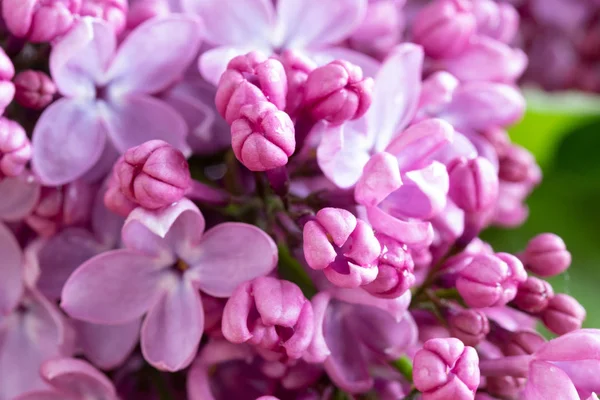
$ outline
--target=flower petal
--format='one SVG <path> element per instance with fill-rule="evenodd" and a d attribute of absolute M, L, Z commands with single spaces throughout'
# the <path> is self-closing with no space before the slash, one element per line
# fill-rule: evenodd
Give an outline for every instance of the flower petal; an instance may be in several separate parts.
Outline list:
<path fill-rule="evenodd" d="M 94 102 L 84 102 L 63 98 L 53 103 L 43 112 L 34 129 L 32 139 L 33 152 L 32 157 L 32 164 L 35 172 L 44 184 L 51 186 L 56 186 L 71 182 L 80 177 L 92 168 L 101 157 L 106 141 L 106 131 L 101 122 Z"/>
<path fill-rule="evenodd" d="M 105 22 L 99 19 L 83 18 L 62 38 L 53 46 L 50 56 L 50 69 L 52 77 L 60 93 L 70 97 L 77 97 L 96 98 L 96 86 L 104 84 L 104 73 L 116 50 L 117 43 L 113 29 Z"/>
<path fill-rule="evenodd" d="M 278 21 L 276 47 L 297 48 L 320 47 L 340 42 L 352 33 L 362 21 L 366 13 L 367 5 L 367 0 L 278 0 L 277 5 L 277 15 Z"/>
<path fill-rule="evenodd" d="M 38 181 L 33 178 L 28 172 L 17 177 L 6 177 L 0 180 L 0 193 L 3 193 L 0 197 L 0 220 L 9 221 L 17 221 L 25 217 L 31 213 L 37 204 L 40 196 L 41 186 Z"/>
<path fill-rule="evenodd" d="M 6 315 L 10 313 L 18 303 L 23 292 L 23 276 L 24 272 L 23 269 L 24 257 L 20 246 L 13 234 L 4 224 L 0 223 L 0 252 L 2 259 L 2 267 L 0 270 L 0 316 Z"/>
<path fill-rule="evenodd" d="M 170 15 L 166 17 L 149 19 L 131 32 L 122 43 L 107 72 L 107 77 L 111 94 L 122 94 L 132 92 L 152 94 L 163 90 L 180 78 L 197 54 L 200 43 L 200 25 L 197 20 L 183 15 Z"/>
<path fill-rule="evenodd" d="M 204 326 L 204 315 L 199 293 L 188 280 L 181 280 L 172 286 L 149 312 L 142 326 L 141 339 L 142 352 L 146 360 L 155 367 L 161 370 L 176 371 L 185 368 L 191 363 L 197 352 Z"/>
<path fill-rule="evenodd" d="M 106 252 L 89 260 L 77 269 L 69 278 L 63 289 L 61 307 L 74 318 L 94 323 L 107 324 L 118 324 L 128 322 L 140 317 L 158 300 L 161 275 L 155 260 L 130 250 L 123 249 Z"/>
<path fill-rule="evenodd" d="M 138 342 L 141 323 L 141 318 L 125 324 L 113 325 L 98 325 L 76 320 L 73 321 L 77 331 L 78 343 L 87 359 L 100 368 L 105 370 L 109 370 L 120 366 L 132 352 Z"/>
<path fill-rule="evenodd" d="M 393 217 L 377 207 L 368 207 L 367 210 L 368 219 L 374 229 L 403 243 L 409 245 L 429 245 L 433 239 L 433 230 L 430 222 L 418 221 L 404 221 Z"/>
<path fill-rule="evenodd" d="M 182 0 L 183 7 L 186 12 L 201 15 L 204 26 L 203 34 L 205 39 L 213 45 L 248 45 L 262 47 L 271 41 L 275 16 L 273 6 L 270 0 Z"/>
<path fill-rule="evenodd" d="M 600 330 L 596 329 L 581 329 L 561 336 L 550 341 L 541 346 L 536 353 L 536 358 L 540 360 L 551 361 L 575 361 L 583 359 L 591 359 L 600 360 Z"/>
<path fill-rule="evenodd" d="M 546 362 L 540 361 L 534 361 L 530 364 L 527 384 L 522 394 L 522 399 L 533 400 L 562 399 L 580 399 L 576 389 L 565 372 L 558 367 Z"/>
<path fill-rule="evenodd" d="M 133 221 L 138 221 L 147 227 L 152 232 L 160 237 L 165 237 L 178 217 L 185 212 L 190 211 L 198 215 L 194 217 L 193 227 L 186 224 L 186 229 L 190 229 L 195 226 L 197 231 L 201 234 L 204 230 L 205 222 L 200 211 L 194 203 L 184 197 L 183 199 L 169 206 L 159 210 L 149 210 L 139 207 L 132 211 L 126 220 L 125 225 Z M 128 246 L 133 245 L 134 242 L 129 242 L 129 238 L 125 238 L 126 235 L 123 235 L 125 241 Z M 133 236 L 131 239 L 136 240 Z"/>
<path fill-rule="evenodd" d="M 395 48 L 391 54 L 382 65 L 375 78 L 372 103 L 366 115 L 370 134 L 375 136 L 375 149 L 382 152 L 391 141 L 395 134 L 401 133 L 414 117 L 420 97 L 422 68 L 424 56 L 423 49 L 419 46 L 409 43 L 405 43 Z"/>
<path fill-rule="evenodd" d="M 115 247 L 121 239 L 121 230 L 124 222 L 124 218 L 107 209 L 104 203 L 104 195 L 106 191 L 106 187 L 104 187 L 99 190 L 94 202 L 92 210 L 91 221 L 92 231 L 96 237 L 99 243 L 109 248 Z"/>
<path fill-rule="evenodd" d="M 221 46 L 207 51 L 201 54 L 198 61 L 198 68 L 203 78 L 214 85 L 217 86 L 221 76 L 225 71 L 230 60 L 239 55 L 247 54 L 254 49 L 250 46 Z M 270 49 L 266 49 L 268 52 Z"/>
<path fill-rule="evenodd" d="M 308 58 L 314 60 L 319 65 L 325 65 L 335 60 L 340 59 L 347 61 L 361 68 L 364 77 L 375 77 L 382 64 L 377 60 L 363 53 L 351 49 L 337 46 L 339 47 L 331 47 L 324 50 L 304 50 Z"/>
<path fill-rule="evenodd" d="M 110 380 L 103 374 L 84 361 L 72 358 L 59 358 L 45 361 L 41 367 L 40 374 L 54 387 L 60 391 L 70 394 L 79 398 L 83 398 L 88 397 L 102 399 L 117 399 L 115 388 Z"/>
<path fill-rule="evenodd" d="M 368 206 L 374 206 L 378 204 L 389 195 L 396 190 L 402 185 L 402 181 L 396 158 L 389 153 L 383 152 L 374 155 L 365 166 L 362 174 L 355 188 L 355 195 L 356 201 L 360 204 Z"/>
<path fill-rule="evenodd" d="M 64 395 L 65 394 L 49 391 L 37 391 L 33 392 L 29 392 L 14 399 L 15 400 L 65 400 Z"/>
<path fill-rule="evenodd" d="M 164 102 L 158 99 L 141 94 L 130 94 L 101 104 L 101 110 L 107 126 L 108 133 L 117 149 L 122 153 L 128 149 L 150 140 L 158 139 L 166 141 L 188 155 L 190 150 L 185 140 L 187 133 L 187 125 L 182 116 Z"/>
<path fill-rule="evenodd" d="M 278 257 L 276 245 L 270 237 L 262 230 L 254 226 L 242 223 L 228 223 L 220 224 L 206 232 L 201 242 L 187 261 L 193 270 L 193 277 L 201 290 L 214 297 L 228 297 L 239 284 L 257 277 L 267 275 L 277 264 Z"/>

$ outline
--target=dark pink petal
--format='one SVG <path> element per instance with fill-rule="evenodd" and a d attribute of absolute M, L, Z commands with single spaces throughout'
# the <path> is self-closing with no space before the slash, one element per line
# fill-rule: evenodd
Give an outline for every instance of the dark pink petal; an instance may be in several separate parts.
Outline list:
<path fill-rule="evenodd" d="M 540 360 L 551 361 L 575 361 L 583 359 L 591 359 L 600 360 L 600 330 L 594 329 L 581 329 L 576 331 L 563 335 L 544 344 L 536 353 L 536 358 Z"/>
<path fill-rule="evenodd" d="M 0 180 L 0 193 L 3 193 L 0 197 L 0 220 L 9 221 L 18 221 L 30 214 L 38 203 L 41 187 L 40 183 L 29 173 L 25 173 L 17 177 L 6 177 Z"/>
<path fill-rule="evenodd" d="M 277 14 L 279 27 L 282 31 L 279 45 L 287 48 L 320 47 L 337 43 L 349 36 L 362 21 L 366 12 L 367 0 L 280 0 L 277 4 Z"/>
<path fill-rule="evenodd" d="M 40 373 L 52 386 L 60 391 L 73 395 L 74 397 L 81 398 L 89 397 L 106 400 L 118 400 L 115 389 L 111 381 L 103 374 L 84 361 L 72 358 L 56 358 L 43 363 L 41 367 Z"/>
<path fill-rule="evenodd" d="M 24 257 L 20 246 L 13 234 L 4 224 L 0 223 L 0 252 L 2 259 L 2 267 L 0 271 L 0 318 L 10 313 L 18 303 L 23 292 L 23 269 Z"/>
<path fill-rule="evenodd" d="M 105 370 L 109 370 L 120 366 L 133 351 L 139 340 L 139 335 L 141 324 L 141 318 L 130 322 L 119 325 L 100 325 L 74 320 L 73 322 L 77 331 L 78 343 L 82 350 L 85 357 L 98 367 Z"/>
<path fill-rule="evenodd" d="M 178 282 L 171 282 L 171 287 L 164 293 L 162 298 L 154 305 L 147 315 L 142 327 L 141 338 L 142 351 L 146 360 L 155 367 L 161 370 L 176 371 L 185 368 L 191 363 L 197 352 L 204 326 L 204 315 L 199 293 L 189 281 L 174 277 Z"/>
<path fill-rule="evenodd" d="M 116 324 L 128 322 L 140 317 L 154 304 L 160 294 L 158 290 L 161 279 L 160 268 L 153 259 L 133 251 L 124 249 L 106 252 L 89 260 L 77 269 L 68 280 L 63 289 L 61 307 L 70 315 L 75 318 L 94 323 L 109 324 Z"/>
<path fill-rule="evenodd" d="M 52 77 L 57 86 L 60 93 L 70 97 L 83 97 L 91 99 L 96 97 L 96 87 L 105 84 L 104 79 L 105 72 L 116 50 L 116 39 L 113 29 L 103 21 L 88 19 L 81 19 L 68 33 L 53 46 L 50 58 L 50 69 Z"/>
<path fill-rule="evenodd" d="M 568 399 L 580 399 L 575 387 L 566 373 L 562 371 L 559 367 L 543 361 L 534 361 L 530 364 L 527 384 L 523 393 L 523 398 L 529 400 Z"/>
<path fill-rule="evenodd" d="M 15 400 L 76 400 L 69 398 L 65 398 L 65 394 L 52 391 L 36 391 L 34 392 L 29 392 L 14 399 Z"/>
<path fill-rule="evenodd" d="M 163 101 L 143 94 L 128 94 L 107 102 L 102 102 L 102 111 L 108 134 L 116 148 L 122 153 L 128 149 L 142 144 L 147 141 L 157 139 L 164 140 L 188 155 L 190 150 L 185 140 L 187 132 L 187 124 L 181 115 Z"/>
<path fill-rule="evenodd" d="M 204 27 L 203 33 L 206 40 L 212 44 L 219 45 L 253 45 L 260 48 L 261 44 L 270 43 L 273 33 L 275 18 L 273 6 L 270 0 L 181 0 L 183 8 L 186 12 L 201 15 Z"/>
<path fill-rule="evenodd" d="M 129 34 L 120 46 L 107 72 L 106 77 L 111 93 L 123 93 L 132 92 L 152 94 L 163 90 L 183 76 L 185 70 L 196 56 L 200 41 L 200 25 L 197 20 L 183 15 L 170 15 L 166 17 L 152 19 L 142 24 Z"/>
<path fill-rule="evenodd" d="M 186 260 L 193 269 L 191 277 L 197 282 L 199 288 L 206 293 L 215 297 L 228 297 L 239 284 L 257 277 L 267 275 L 277 264 L 278 257 L 275 243 L 265 232 L 254 226 L 241 223 L 223 223 L 207 231 L 200 244 L 196 248 L 191 250 Z"/>
<path fill-rule="evenodd" d="M 32 141 L 33 150 L 32 159 L 33 169 L 43 183 L 51 186 L 64 184 L 73 181 L 86 173 L 95 165 L 102 155 L 106 140 L 106 130 L 102 123 L 95 104 L 92 100 L 86 102 L 63 98 L 52 104 L 46 109 L 38 121 L 33 132 Z"/>
<path fill-rule="evenodd" d="M 420 96 L 422 67 L 424 55 L 421 47 L 413 44 L 405 43 L 395 48 L 389 57 L 382 65 L 375 79 L 372 104 L 367 114 L 368 128 L 371 135 L 375 135 L 375 149 L 382 152 L 390 143 L 393 137 L 403 131 L 413 118 L 416 112 Z"/>

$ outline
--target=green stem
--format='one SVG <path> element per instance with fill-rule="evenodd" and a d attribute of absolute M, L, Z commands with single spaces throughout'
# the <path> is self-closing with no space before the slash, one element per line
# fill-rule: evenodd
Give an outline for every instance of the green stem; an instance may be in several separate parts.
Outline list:
<path fill-rule="evenodd" d="M 278 246 L 279 262 L 278 267 L 278 271 L 281 277 L 297 284 L 308 299 L 312 298 L 317 292 L 317 291 L 311 279 L 300 263 L 291 255 L 288 247 L 284 243 L 279 243 Z"/>
<path fill-rule="evenodd" d="M 412 372 L 413 374 L 413 368 L 411 360 L 407 356 L 403 356 L 399 358 L 390 362 L 390 365 L 394 367 L 398 371 L 401 373 L 408 382 L 412 383 L 413 379 Z"/>

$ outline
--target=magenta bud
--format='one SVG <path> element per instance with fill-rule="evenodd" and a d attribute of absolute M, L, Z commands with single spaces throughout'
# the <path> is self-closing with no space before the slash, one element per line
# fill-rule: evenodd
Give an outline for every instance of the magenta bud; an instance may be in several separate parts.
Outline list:
<path fill-rule="evenodd" d="M 516 36 L 519 26 L 519 15 L 514 6 L 506 2 L 498 3 L 492 0 L 478 0 L 473 2 L 473 6 L 472 11 L 475 16 L 477 25 L 477 33 L 483 35 L 487 36 L 505 43 L 510 43 Z"/>
<path fill-rule="evenodd" d="M 281 56 L 281 61 L 284 66 L 287 78 L 288 90 L 286 100 L 286 107 L 285 111 L 291 116 L 295 116 L 301 108 L 303 101 L 306 81 L 308 76 L 317 66 L 312 60 L 301 53 L 293 50 L 285 50 Z"/>
<path fill-rule="evenodd" d="M 462 52 L 467 46 L 476 29 L 476 21 L 471 9 L 471 4 L 464 0 L 436 0 L 422 9 L 416 17 L 412 29 L 413 39 L 415 43 L 422 45 L 427 55 L 436 58 L 445 58 L 455 56 Z"/>
<path fill-rule="evenodd" d="M 499 398 L 506 399 L 517 399 L 525 386 L 527 379 L 522 377 L 502 376 L 494 376 L 490 377 L 486 377 L 486 392 Z"/>
<path fill-rule="evenodd" d="M 496 127 L 491 127 L 481 132 L 481 134 L 492 146 L 498 155 L 499 157 L 503 157 L 508 150 L 511 143 L 508 134 L 504 129 Z"/>
<path fill-rule="evenodd" d="M 541 317 L 542 321 L 547 328 L 555 334 L 560 335 L 580 329 L 586 317 L 586 310 L 577 300 L 570 296 L 565 294 L 558 294 L 549 300 L 547 307 L 542 312 Z"/>
<path fill-rule="evenodd" d="M 191 177 L 186 159 L 182 152 L 171 145 L 160 140 L 152 140 L 127 150 L 120 161 L 114 167 L 114 172 L 118 178 L 120 190 L 128 200 L 144 208 L 151 209 L 158 209 L 180 200 L 191 185 Z"/>
<path fill-rule="evenodd" d="M 215 103 L 218 111 L 229 124 L 240 117 L 240 109 L 246 105 L 251 105 L 261 101 L 267 101 L 272 103 L 280 110 L 284 110 L 286 105 L 287 87 L 287 79 L 284 67 L 281 62 L 273 58 L 268 59 L 262 54 L 257 51 L 233 58 L 229 63 L 227 69 L 220 78 L 215 99 Z"/>
<path fill-rule="evenodd" d="M 536 165 L 534 156 L 527 150 L 523 147 L 512 144 L 508 146 L 499 161 L 499 178 L 505 181 L 514 182 L 526 182 L 530 176 L 531 170 L 535 164 Z"/>
<path fill-rule="evenodd" d="M 359 51 L 370 55 L 376 58 L 384 58 L 400 40 L 401 35 L 401 31 L 404 27 L 402 18 L 398 10 L 398 2 L 394 1 L 370 1 L 367 8 L 367 13 L 360 26 L 354 30 L 348 40 L 351 47 Z"/>
<path fill-rule="evenodd" d="M 25 38 L 32 42 L 49 42 L 67 32 L 71 27 L 81 7 L 81 0 L 3 0 L 2 5 L 2 13 L 7 27 L 10 32 L 17 37 Z"/>
<path fill-rule="evenodd" d="M 459 340 L 455 338 L 435 338 L 427 341 L 419 351 L 415 354 L 413 362 L 413 378 L 415 387 L 422 392 L 422 400 L 439 400 L 452 398 L 464 400 L 474 399 L 475 392 L 480 382 L 479 359 L 476 350 L 472 347 L 466 346 Z"/>
<path fill-rule="evenodd" d="M 237 159 L 249 169 L 253 171 L 265 171 L 286 165 L 290 156 L 294 153 L 296 144 L 294 125 L 287 113 L 278 109 L 273 104 L 266 101 L 246 105 L 241 108 L 239 118 L 234 121 L 231 126 L 232 148 Z"/>
<path fill-rule="evenodd" d="M 532 354 L 538 350 L 547 341 L 538 332 L 531 330 L 522 330 L 511 333 L 509 339 L 503 344 L 502 349 L 506 356 L 510 356 L 527 355 Z"/>
<path fill-rule="evenodd" d="M 306 82 L 304 102 L 304 106 L 308 109 L 315 120 L 325 120 L 333 124 L 337 125 L 349 120 L 358 118 L 365 114 L 371 103 L 372 99 L 373 79 L 364 77 L 361 68 L 343 60 L 336 60 L 324 66 L 317 68 L 309 74 Z"/>
<path fill-rule="evenodd" d="M 31 70 L 26 70 L 16 75 L 14 82 L 16 91 L 15 96 L 15 100 L 23 107 L 39 110 L 44 108 L 51 103 L 56 93 L 57 89 L 52 79 L 44 72 Z"/>
<path fill-rule="evenodd" d="M 457 159 L 448 166 L 448 170 L 450 182 L 449 196 L 459 207 L 468 212 L 480 212 L 488 209 L 494 205 L 498 196 L 499 184 L 498 177 L 495 169 L 491 162 L 482 157 L 469 160 L 462 158 Z"/>
<path fill-rule="evenodd" d="M 103 199 L 105 207 L 114 213 L 125 217 L 137 207 L 137 203 L 130 200 L 125 196 L 121 190 L 118 176 L 115 168 L 114 168 L 108 179 L 107 188 Z M 124 163 L 122 155 L 115 164 L 115 166 Z"/>
<path fill-rule="evenodd" d="M 170 13 L 169 4 L 163 0 L 132 0 L 130 3 L 127 15 L 127 28 L 132 30 L 133 29 L 145 21 L 158 16 L 163 16 Z"/>
<path fill-rule="evenodd" d="M 4 111 L 4 110 L 11 102 L 15 94 L 15 86 L 11 81 L 15 73 L 13 64 L 11 60 L 1 47 L 0 49 L 0 116 Z"/>
<path fill-rule="evenodd" d="M 398 242 L 391 238 L 382 235 L 378 237 L 383 248 L 377 264 L 378 273 L 374 281 L 364 286 L 363 289 L 375 296 L 383 298 L 397 298 L 414 285 L 416 279 L 414 273 L 414 262 L 409 252 Z"/>
<path fill-rule="evenodd" d="M 304 296 L 300 288 L 291 282 L 270 277 L 260 277 L 242 284 L 237 287 L 227 302 L 223 311 L 222 330 L 224 337 L 232 343 L 248 343 L 256 346 L 263 355 L 277 360 L 283 356 L 292 359 L 300 358 L 311 342 L 314 330 L 314 319 L 312 305 Z"/>
<path fill-rule="evenodd" d="M 31 157 L 31 144 L 24 129 L 16 122 L 0 116 L 0 178 L 4 176 L 16 176 L 21 174 Z"/>
<path fill-rule="evenodd" d="M 104 20 L 110 24 L 117 34 L 123 31 L 126 25 L 127 20 L 128 6 L 127 0 L 82 0 L 82 3 L 80 11 L 80 16 L 90 16 Z"/>
<path fill-rule="evenodd" d="M 526 281 L 519 285 L 517 293 L 513 303 L 520 309 L 526 312 L 533 313 L 541 312 L 547 306 L 549 301 L 554 295 L 552 287 L 547 281 L 534 277 L 528 277 Z"/>
<path fill-rule="evenodd" d="M 490 330 L 489 322 L 487 317 L 481 310 L 465 309 L 452 314 L 448 319 L 449 330 L 451 335 L 462 341 L 466 345 L 471 346 L 475 346 L 485 339 Z"/>
<path fill-rule="evenodd" d="M 538 235 L 530 240 L 527 246 L 523 256 L 524 263 L 527 269 L 536 274 L 543 277 L 548 277 L 557 275 L 565 271 L 571 265 L 571 254 L 566 248 L 564 241 L 557 235 L 550 233 L 544 233 Z"/>
<path fill-rule="evenodd" d="M 498 253 L 495 255 L 479 254 L 474 257 L 470 264 L 460 271 L 459 276 L 456 282 L 456 287 L 464 300 L 469 307 L 476 308 L 480 308 L 505 305 L 515 297 L 518 285 L 526 280 L 527 276 L 522 263 L 515 257 L 506 253 Z"/>
<path fill-rule="evenodd" d="M 333 208 L 324 208 L 317 213 L 315 219 L 306 223 L 303 230 L 304 248 L 304 255 L 308 265 L 314 270 L 322 270 L 329 281 L 338 286 L 345 287 L 357 287 L 371 282 L 377 277 L 377 259 L 381 251 L 381 247 L 371 228 L 363 221 L 358 219 L 351 213 L 343 209 Z"/>

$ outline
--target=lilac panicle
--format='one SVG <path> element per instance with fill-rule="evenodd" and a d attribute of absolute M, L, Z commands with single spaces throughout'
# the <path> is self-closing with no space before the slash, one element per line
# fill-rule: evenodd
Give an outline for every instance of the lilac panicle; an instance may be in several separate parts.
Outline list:
<path fill-rule="evenodd" d="M 14 79 L 15 89 L 15 99 L 21 106 L 37 110 L 43 109 L 52 102 L 57 90 L 56 86 L 50 77 L 42 71 L 26 70 L 19 73 Z"/>
<path fill-rule="evenodd" d="M 309 110 L 315 120 L 324 120 L 336 126 L 348 120 L 356 119 L 365 114 L 371 103 L 373 81 L 372 78 L 364 78 L 361 68 L 343 60 L 336 60 L 309 73 L 305 84 L 304 95 L 305 108 Z"/>
<path fill-rule="evenodd" d="M 0 116 L 4 113 L 5 108 L 11 103 L 15 94 L 15 86 L 11 81 L 15 74 L 15 70 L 12 62 L 5 52 L 4 49 L 0 48 Z"/>
<path fill-rule="evenodd" d="M 304 246 L 304 256 L 309 266 L 314 269 L 323 271 L 328 280 L 337 286 L 346 287 L 357 287 L 371 282 L 377 277 L 377 259 L 380 254 L 381 247 L 371 228 L 364 222 L 346 210 L 334 208 L 324 208 L 317 213 L 315 219 L 306 223 L 303 230 Z"/>
<path fill-rule="evenodd" d="M 530 240 L 523 255 L 525 267 L 532 272 L 543 277 L 547 277 L 557 275 L 565 271 L 571 265 L 571 254 L 566 248 L 564 241 L 557 235 L 549 233 L 545 233 L 537 236 Z"/>
<path fill-rule="evenodd" d="M 281 357 L 292 359 L 299 359 L 308 347 L 312 339 L 314 328 L 314 318 L 311 304 L 304 296 L 300 288 L 291 282 L 269 277 L 261 277 L 242 284 L 236 288 L 225 306 L 223 313 L 222 331 L 225 338 L 233 343 L 249 343 L 257 347 L 259 351 L 268 359 L 277 359 Z"/>
<path fill-rule="evenodd" d="M 480 382 L 480 377 L 478 365 L 479 358 L 474 348 L 465 345 L 459 340 L 455 338 L 437 338 L 428 340 L 415 355 L 413 363 L 413 376 L 415 387 L 422 392 L 423 400 L 440 400 L 452 397 L 463 400 L 475 399 L 475 392 Z"/>
<path fill-rule="evenodd" d="M 570 296 L 565 294 L 557 294 L 549 300 L 546 308 L 542 311 L 541 318 L 545 326 L 551 331 L 559 335 L 580 329 L 586 316 L 586 312 L 583 306 L 577 300 Z"/>
<path fill-rule="evenodd" d="M 30 142 L 25 131 L 20 124 L 16 122 L 0 116 L 0 178 L 7 176 L 12 177 L 20 175 L 24 170 L 31 157 L 32 150 Z"/>
<path fill-rule="evenodd" d="M 233 121 L 231 125 L 232 147 L 236 158 L 252 171 L 267 171 L 286 165 L 290 156 L 294 153 L 296 147 L 294 125 L 287 113 L 278 109 L 271 103 L 267 101 L 258 101 L 243 105 L 239 110 L 238 118 Z"/>
<path fill-rule="evenodd" d="M 527 312 L 534 313 L 540 312 L 544 310 L 554 296 L 554 292 L 551 285 L 547 281 L 534 277 L 528 277 L 526 281 L 520 284 L 518 288 L 517 294 L 514 300 L 514 304 L 520 309 Z"/>

